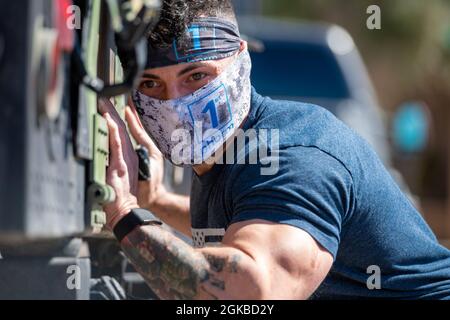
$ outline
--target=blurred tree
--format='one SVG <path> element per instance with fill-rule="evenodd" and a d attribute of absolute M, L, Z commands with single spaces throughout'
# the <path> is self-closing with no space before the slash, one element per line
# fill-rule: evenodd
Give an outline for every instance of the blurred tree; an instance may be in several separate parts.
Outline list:
<path fill-rule="evenodd" d="M 317 0 L 263 0 L 263 13 L 270 16 L 294 19 L 318 20 L 338 24 L 349 30 L 354 37 L 362 53 L 369 65 L 369 70 L 374 70 L 375 84 L 379 90 L 382 103 L 390 109 L 396 106 L 398 100 L 405 96 L 405 91 L 415 85 L 414 80 L 420 78 L 420 73 L 430 66 L 430 61 L 436 61 L 436 57 L 445 50 L 447 42 L 442 40 L 449 27 L 450 15 L 450 0 L 432 0 L 428 1 L 418 0 Z M 382 30 L 368 30 L 365 25 L 368 15 L 366 11 L 369 6 L 374 4 L 380 6 L 382 19 Z M 386 86 L 382 85 L 385 79 L 379 79 L 377 71 L 380 67 L 382 78 L 389 78 L 396 81 L 397 85 L 392 86 L 392 81 L 388 81 Z M 448 55 L 444 61 L 439 61 L 437 67 L 442 68 L 444 63 L 447 68 L 449 63 Z M 391 69 L 390 75 L 386 72 Z M 384 90 L 388 90 L 387 95 Z"/>

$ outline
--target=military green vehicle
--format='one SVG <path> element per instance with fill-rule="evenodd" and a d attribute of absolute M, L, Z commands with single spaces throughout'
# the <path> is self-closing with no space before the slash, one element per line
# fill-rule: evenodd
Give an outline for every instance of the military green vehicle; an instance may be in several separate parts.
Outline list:
<path fill-rule="evenodd" d="M 108 132 L 105 120 L 97 111 L 97 98 L 110 97 L 121 114 L 127 102 L 127 94 L 136 83 L 146 63 L 146 36 L 158 19 L 160 0 L 16 0 L 2 3 L 0 27 L 0 299 L 149 299 L 156 298 L 141 278 L 127 262 L 117 243 L 104 228 L 105 218 L 102 206 L 114 199 L 114 192 L 104 181 L 108 163 Z M 145 151 L 141 150 L 142 179 L 147 179 Z"/>

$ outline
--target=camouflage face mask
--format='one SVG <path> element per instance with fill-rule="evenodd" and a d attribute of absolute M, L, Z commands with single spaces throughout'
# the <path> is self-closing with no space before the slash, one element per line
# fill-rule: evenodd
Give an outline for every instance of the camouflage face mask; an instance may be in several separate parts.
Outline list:
<path fill-rule="evenodd" d="M 164 156 L 174 164 L 180 166 L 199 164 L 203 163 L 210 159 L 237 130 L 247 116 L 250 109 L 251 86 L 250 81 L 251 62 L 249 54 L 247 49 L 239 54 L 233 62 L 215 79 L 205 86 L 191 94 L 177 99 L 169 100 L 160 100 L 149 97 L 136 90 L 133 93 L 132 98 L 143 125 Z"/>

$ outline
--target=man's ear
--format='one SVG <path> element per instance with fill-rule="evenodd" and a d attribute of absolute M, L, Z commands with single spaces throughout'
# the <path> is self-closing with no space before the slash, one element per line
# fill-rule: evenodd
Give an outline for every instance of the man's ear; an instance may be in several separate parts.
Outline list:
<path fill-rule="evenodd" d="M 243 40 L 241 40 L 240 43 L 240 48 L 239 53 L 243 52 L 244 50 L 248 49 L 248 45 L 247 41 Z"/>

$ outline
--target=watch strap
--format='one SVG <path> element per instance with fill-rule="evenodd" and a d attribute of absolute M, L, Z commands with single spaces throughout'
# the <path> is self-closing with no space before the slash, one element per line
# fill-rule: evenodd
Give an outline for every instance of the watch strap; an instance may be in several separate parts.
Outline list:
<path fill-rule="evenodd" d="M 114 228 L 113 232 L 115 236 L 120 242 L 130 233 L 138 226 L 151 225 L 155 224 L 158 225 L 162 225 L 162 222 L 157 218 L 149 211 L 144 209 L 133 209 L 124 217 L 118 222 Z"/>

